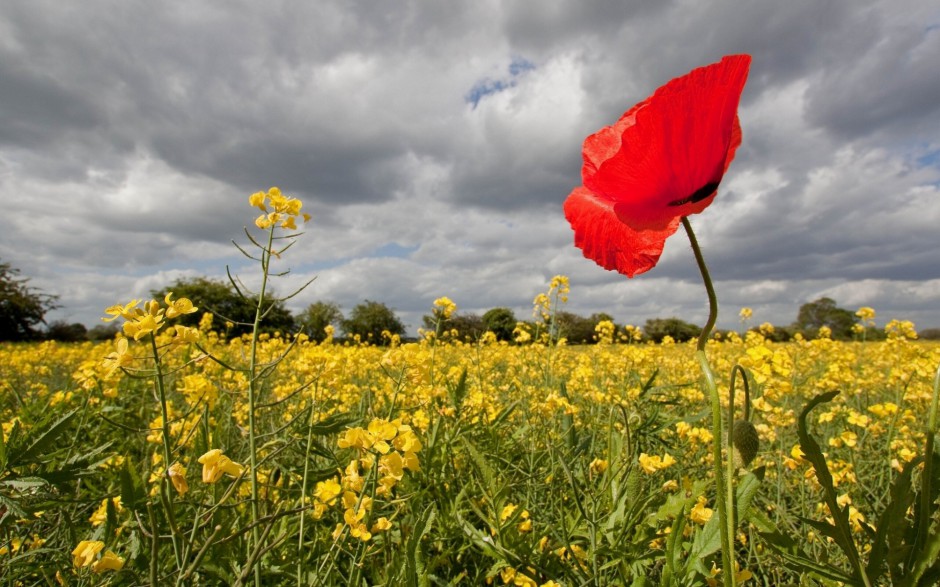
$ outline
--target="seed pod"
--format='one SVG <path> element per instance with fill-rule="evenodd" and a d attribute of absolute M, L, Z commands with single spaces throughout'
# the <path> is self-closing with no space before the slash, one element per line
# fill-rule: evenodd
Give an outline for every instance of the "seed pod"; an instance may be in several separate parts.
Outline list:
<path fill-rule="evenodd" d="M 735 420 L 732 432 L 732 441 L 734 448 L 734 455 L 735 463 L 742 467 L 746 468 L 755 457 L 759 449 L 759 439 L 757 431 L 754 425 L 750 422 L 746 420 Z"/>

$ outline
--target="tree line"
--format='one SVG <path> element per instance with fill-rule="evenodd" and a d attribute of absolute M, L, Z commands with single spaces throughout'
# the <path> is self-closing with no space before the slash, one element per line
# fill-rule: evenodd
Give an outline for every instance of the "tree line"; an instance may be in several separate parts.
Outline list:
<path fill-rule="evenodd" d="M 391 337 L 405 338 L 406 326 L 393 310 L 383 303 L 366 299 L 345 314 L 336 302 L 317 300 L 295 317 L 283 302 L 275 299 L 267 306 L 262 328 L 266 332 L 303 333 L 319 343 L 332 335 L 335 339 L 357 340 L 378 345 L 388 344 Z M 607 313 L 596 313 L 586 317 L 567 311 L 557 311 L 550 322 L 541 323 L 518 319 L 511 308 L 495 307 L 482 314 L 458 312 L 446 317 L 432 312 L 422 317 L 422 333 L 433 333 L 435 337 L 468 342 L 477 341 L 488 331 L 499 341 L 515 342 L 548 331 L 554 339 L 565 338 L 568 344 L 592 344 L 598 341 L 598 324 L 615 321 Z M 105 340 L 114 338 L 118 326 L 101 324 L 88 329 L 83 324 L 58 321 L 46 323 L 45 314 L 59 307 L 58 296 L 45 293 L 29 285 L 29 280 L 8 263 L 0 262 L 0 341 L 56 340 L 61 341 Z M 257 298 L 241 296 L 230 283 L 201 277 L 179 279 L 168 287 L 149 292 L 155 299 L 162 299 L 171 291 L 176 298 L 187 297 L 202 310 L 214 314 L 214 330 L 232 338 L 251 332 L 257 306 Z M 765 336 L 776 341 L 787 341 L 799 334 L 805 338 L 815 338 L 823 327 L 828 328 L 833 339 L 850 340 L 859 336 L 859 318 L 851 311 L 841 308 L 830 298 L 821 298 L 801 306 L 795 321 L 787 326 L 758 327 Z M 660 343 L 668 337 L 677 342 L 683 342 L 699 336 L 700 326 L 673 317 L 647 319 L 642 328 L 616 326 L 611 338 L 616 342 L 646 340 Z M 883 330 L 866 324 L 863 337 L 868 341 L 885 337 Z M 180 318 L 182 325 L 197 326 L 202 312 Z M 940 328 L 920 331 L 921 338 L 940 339 Z M 719 331 L 718 336 L 730 334 Z"/>

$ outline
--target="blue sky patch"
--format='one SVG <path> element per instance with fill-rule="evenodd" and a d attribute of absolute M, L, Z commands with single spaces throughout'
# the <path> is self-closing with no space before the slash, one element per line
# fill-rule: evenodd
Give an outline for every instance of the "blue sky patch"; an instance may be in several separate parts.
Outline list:
<path fill-rule="evenodd" d="M 477 82 L 465 96 L 465 101 L 470 104 L 475 109 L 479 103 L 485 96 L 498 93 L 508 88 L 514 87 L 517 83 L 517 79 L 529 71 L 536 69 L 535 63 L 521 57 L 514 57 L 507 68 L 508 76 L 497 79 L 485 78 Z"/>

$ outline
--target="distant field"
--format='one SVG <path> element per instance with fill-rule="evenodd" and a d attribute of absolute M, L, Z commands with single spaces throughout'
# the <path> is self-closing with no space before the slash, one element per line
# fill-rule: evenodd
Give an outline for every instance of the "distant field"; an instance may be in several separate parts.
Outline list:
<path fill-rule="evenodd" d="M 669 571 L 683 576 L 686 584 L 706 584 L 717 557 L 705 547 L 711 510 L 709 413 L 692 344 L 604 344 L 574 347 L 533 344 L 423 342 L 389 347 L 320 344 L 265 337 L 259 347 L 255 410 L 258 530 L 263 552 L 248 552 L 250 492 L 246 361 L 250 359 L 247 340 L 222 341 L 206 323 L 195 347 L 161 332 L 154 344 L 131 341 L 125 357 L 113 344 L 0 344 L 0 416 L 5 441 L 0 485 L 0 577 L 8 584 L 53 584 L 57 576 L 70 584 L 194 584 L 236 583 L 248 560 L 256 562 L 264 584 L 462 584 L 565 585 L 656 584 L 674 558 L 690 565 Z M 749 584 L 777 585 L 801 580 L 757 532 L 768 523 L 798 539 L 807 555 L 843 565 L 841 550 L 801 518 L 824 519 L 829 515 L 811 466 L 799 456 L 796 421 L 808 398 L 837 389 L 840 395 L 809 414 L 809 430 L 822 447 L 863 557 L 871 549 L 862 522 L 876 526 L 901 467 L 923 452 L 926 423 L 940 351 L 939 344 L 917 341 L 901 328 L 884 341 L 867 343 L 820 340 L 774 344 L 756 333 L 707 346 L 723 395 L 735 363 L 749 372 L 752 420 L 760 437 L 760 451 L 747 469 L 764 473 L 750 508 L 764 515 L 741 526 L 736 549 Z M 153 375 L 154 348 L 160 359 L 168 421 L 165 427 Z M 105 545 L 86 559 L 72 552 L 82 540 Z M 167 448 L 174 465 L 170 483 L 162 483 Z M 743 414 L 743 384 L 736 383 L 739 419 Z M 739 476 L 739 484 L 756 484 L 757 476 Z"/>

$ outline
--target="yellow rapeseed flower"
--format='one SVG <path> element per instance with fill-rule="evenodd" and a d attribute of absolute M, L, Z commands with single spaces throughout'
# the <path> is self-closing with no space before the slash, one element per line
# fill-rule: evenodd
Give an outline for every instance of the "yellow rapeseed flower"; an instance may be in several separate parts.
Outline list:
<path fill-rule="evenodd" d="M 186 477 L 186 468 L 177 462 L 170 466 L 167 472 L 170 480 L 177 492 L 181 495 L 185 495 L 189 489 Z"/>
<path fill-rule="evenodd" d="M 102 321 L 109 322 L 121 317 L 130 320 L 134 318 L 133 311 L 140 302 L 140 300 L 135 299 L 123 306 L 117 305 L 112 306 L 105 309 L 106 314 L 111 316 L 107 318 L 102 318 Z"/>
<path fill-rule="evenodd" d="M 98 509 L 93 513 L 89 519 L 92 526 L 99 526 L 105 523 L 107 519 L 107 505 L 109 500 L 106 497 L 101 503 Z M 116 496 L 110 500 L 113 504 L 115 511 L 118 513 L 122 512 L 124 509 L 121 503 L 121 496 Z"/>
<path fill-rule="evenodd" d="M 713 509 L 706 506 L 707 501 L 704 496 L 699 496 L 696 503 L 692 508 L 690 512 L 690 519 L 697 524 L 704 525 L 713 515 Z"/>
<path fill-rule="evenodd" d="M 224 474 L 234 477 L 240 476 L 244 470 L 243 466 L 230 460 L 220 449 L 213 449 L 199 457 L 198 462 L 203 465 L 202 474 L 202 479 L 204 483 L 211 484 L 218 482 Z"/>
<path fill-rule="evenodd" d="M 188 298 L 180 298 L 174 301 L 172 300 L 173 292 L 169 292 L 165 297 L 166 310 L 165 314 L 166 318 L 171 319 L 181 315 L 194 313 L 199 310 L 197 309 Z"/>
<path fill-rule="evenodd" d="M 655 456 L 657 455 L 650 456 L 645 453 L 641 453 L 639 457 L 639 463 L 644 472 L 651 474 L 669 467 L 676 463 L 676 460 L 666 452 L 663 457 Z"/>
<path fill-rule="evenodd" d="M 72 552 L 74 566 L 79 568 L 89 566 L 93 564 L 98 554 L 104 547 L 103 541 L 92 541 L 82 540 Z"/>
<path fill-rule="evenodd" d="M 108 549 L 101 557 L 101 558 L 92 565 L 93 572 L 97 573 L 101 573 L 108 570 L 115 571 L 121 570 L 124 565 L 124 559 Z"/>

